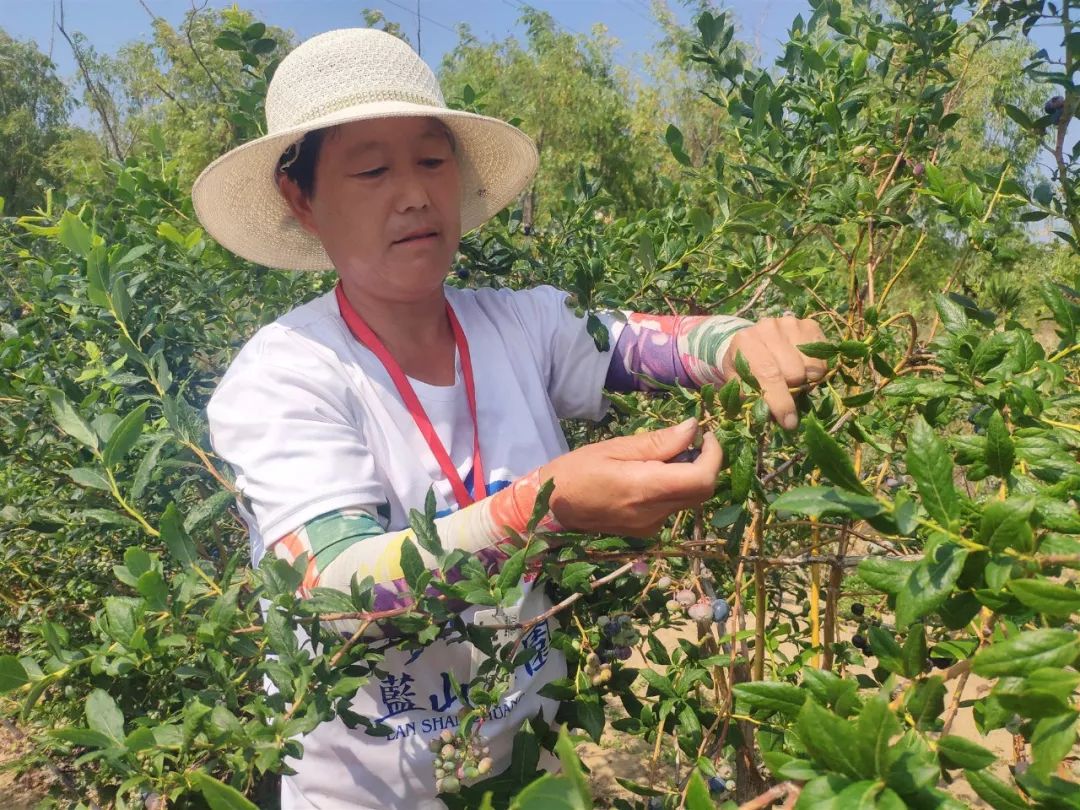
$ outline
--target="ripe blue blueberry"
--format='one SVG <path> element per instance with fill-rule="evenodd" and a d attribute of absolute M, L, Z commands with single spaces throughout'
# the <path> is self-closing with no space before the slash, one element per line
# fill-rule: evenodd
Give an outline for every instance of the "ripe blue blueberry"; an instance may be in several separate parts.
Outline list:
<path fill-rule="evenodd" d="M 464 280 L 468 279 L 470 274 L 468 269 L 462 268 L 457 268 L 455 271 L 456 276 L 460 279 Z"/>
<path fill-rule="evenodd" d="M 602 625 L 602 631 L 606 636 L 611 637 L 615 636 L 620 631 L 620 627 L 618 623 L 613 621 L 610 621 Z"/>
<path fill-rule="evenodd" d="M 723 792 L 727 789 L 725 781 L 720 776 L 714 776 L 709 778 L 708 782 L 708 786 L 710 793 L 715 794 Z"/>
<path fill-rule="evenodd" d="M 727 601 L 722 598 L 713 599 L 712 606 L 712 610 L 713 620 L 717 623 L 723 623 L 730 615 L 730 607 Z"/>
<path fill-rule="evenodd" d="M 628 646 L 621 646 L 616 649 L 616 657 L 620 660 L 625 661 L 629 659 L 632 655 L 632 648 Z"/>

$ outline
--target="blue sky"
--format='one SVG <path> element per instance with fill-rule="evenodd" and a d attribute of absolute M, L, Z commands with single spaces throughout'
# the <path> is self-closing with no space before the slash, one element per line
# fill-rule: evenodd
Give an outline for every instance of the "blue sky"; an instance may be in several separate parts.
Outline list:
<path fill-rule="evenodd" d="M 362 25 L 361 9 L 366 6 L 382 11 L 388 19 L 400 23 L 416 45 L 417 39 L 417 4 L 421 15 L 419 41 L 423 57 L 436 68 L 444 53 L 456 44 L 456 24 L 467 23 L 481 40 L 500 39 L 521 31 L 517 21 L 525 0 L 242 0 L 238 4 L 263 21 L 293 31 L 300 40 L 329 29 Z M 656 41 L 658 30 L 650 12 L 651 0 L 534 0 L 530 4 L 548 12 L 566 29 L 584 34 L 599 22 L 619 41 L 617 61 L 634 70 Z M 193 0 L 76 0 L 64 0 L 65 24 L 69 31 L 80 31 L 101 52 L 111 53 L 128 41 L 151 38 L 150 16 L 143 5 L 175 24 L 180 23 Z M 69 47 L 53 26 L 60 0 L 0 0 L 0 27 L 19 40 L 32 39 L 55 59 L 61 75 L 72 78 L 76 69 Z M 800 12 L 809 17 L 808 0 L 732 0 L 728 5 L 738 19 L 741 39 L 754 45 L 769 63 L 775 58 L 793 17 Z M 1052 53 L 1061 53 L 1059 28 L 1048 27 L 1035 30 L 1035 39 Z M 682 21 L 689 22 L 691 15 L 678 0 L 667 0 Z M 206 0 L 211 7 L 231 7 L 231 0 Z"/>
<path fill-rule="evenodd" d="M 294 32 L 299 40 L 335 28 L 363 25 L 362 8 L 380 9 L 388 19 L 400 23 L 415 45 L 417 41 L 417 6 L 421 15 L 419 41 L 422 56 L 436 69 L 444 53 L 457 43 L 456 25 L 466 23 L 481 40 L 501 39 L 522 32 L 518 20 L 524 0 L 239 0 L 238 5 L 253 12 L 259 20 Z M 233 6 L 231 0 L 64 0 L 66 29 L 81 32 L 99 52 L 112 53 L 128 41 L 151 39 L 151 18 L 146 8 L 178 25 L 193 2 L 217 8 Z M 588 33 L 595 24 L 602 24 L 618 42 L 616 61 L 635 72 L 660 35 L 650 12 L 651 0 L 531 0 L 530 4 L 551 14 L 560 26 L 572 32 Z M 60 0 L 0 0 L 0 27 L 19 40 L 33 39 L 44 52 L 51 53 L 61 75 L 75 83 L 76 67 L 68 45 L 54 27 Z M 727 5 L 737 18 L 740 39 L 753 45 L 767 64 L 775 60 L 795 14 L 810 15 L 808 0 L 731 0 Z M 1062 54 L 1060 27 L 1049 25 L 1035 29 L 1034 39 L 1053 56 Z M 680 0 L 666 0 L 682 22 L 689 23 L 692 16 Z M 85 109 L 77 109 L 73 120 L 85 124 L 91 114 Z"/>
<path fill-rule="evenodd" d="M 415 45 L 417 0 L 241 0 L 238 5 L 253 12 L 262 21 L 293 31 L 301 40 L 328 29 L 363 25 L 361 10 L 364 6 L 382 11 L 388 19 L 401 23 Z M 517 21 L 523 0 L 420 0 L 420 44 L 423 58 L 436 67 L 444 53 L 456 44 L 456 24 L 466 22 L 480 39 L 500 39 L 520 30 Z M 602 23 L 619 42 L 618 60 L 633 69 L 640 55 L 651 49 L 659 32 L 649 10 L 650 0 L 533 0 L 531 5 L 551 13 L 564 28 L 586 34 L 594 24 Z M 150 38 L 150 16 L 137 0 L 64 0 L 66 29 L 83 33 L 98 51 L 111 53 L 127 41 Z M 67 44 L 53 28 L 54 0 L 0 0 L 0 26 L 17 39 L 34 39 L 43 51 L 50 51 L 62 75 L 70 76 L 76 69 Z M 808 10 L 807 0 L 737 0 L 729 5 L 740 20 L 742 39 L 755 43 L 768 58 L 774 56 L 794 15 Z M 190 0 L 143 0 L 152 11 L 176 25 L 191 6 Z M 683 22 L 691 16 L 678 0 L 670 0 Z M 227 7 L 233 4 L 225 0 L 209 0 L 210 7 Z"/>

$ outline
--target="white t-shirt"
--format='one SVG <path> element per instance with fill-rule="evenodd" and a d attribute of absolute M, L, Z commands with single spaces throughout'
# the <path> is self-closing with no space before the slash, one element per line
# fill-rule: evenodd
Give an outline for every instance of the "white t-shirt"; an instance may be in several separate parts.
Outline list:
<path fill-rule="evenodd" d="M 343 507 L 367 507 L 391 531 L 407 528 L 410 508 L 421 508 L 433 480 L 440 513 L 457 508 L 450 487 L 380 361 L 351 336 L 331 292 L 291 311 L 256 334 L 242 349 L 220 382 L 207 408 L 213 448 L 235 470 L 237 486 L 252 508 L 241 510 L 250 532 L 253 565 L 257 565 L 270 543 L 321 514 Z M 486 289 L 462 290 L 447 287 L 446 294 L 467 338 L 474 372 L 481 447 L 489 494 L 568 450 L 559 418 L 601 418 L 608 405 L 601 392 L 611 354 L 598 351 L 583 322 L 564 303 L 567 294 L 547 286 L 523 291 Z M 301 738 L 304 758 L 289 762 L 298 774 L 282 778 L 282 810 L 302 808 L 443 808 L 435 797 L 431 739 L 445 728 L 455 729 L 460 706 L 449 687 L 448 672 L 464 684 L 473 676 L 474 652 L 471 645 L 438 640 L 418 653 L 390 651 L 381 667 L 389 677 L 373 680 L 356 694 L 352 710 L 395 728 L 391 737 L 376 737 L 332 719 Z M 541 686 L 566 674 L 565 658 L 547 644 L 554 621 L 535 627 L 526 643 L 538 652 L 517 670 L 511 691 L 482 726 L 498 771 L 508 766 L 513 735 L 524 720 L 542 710 L 550 722 L 558 704 L 536 695 Z M 446 388 L 410 381 L 470 492 L 474 436 L 458 359 L 456 384 Z M 518 615 L 529 619 L 551 606 L 545 594 L 526 585 Z M 470 621 L 478 609 L 472 607 L 463 616 Z"/>

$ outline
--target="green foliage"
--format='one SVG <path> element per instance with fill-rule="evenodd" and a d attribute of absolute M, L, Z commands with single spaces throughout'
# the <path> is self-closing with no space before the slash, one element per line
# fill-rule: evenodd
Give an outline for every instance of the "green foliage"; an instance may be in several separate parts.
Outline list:
<path fill-rule="evenodd" d="M 971 159 L 976 124 L 961 71 L 1000 35 L 1016 45 L 1042 6 L 998 5 L 968 18 L 963 4 L 904 4 L 888 15 L 865 5 L 819 2 L 793 29 L 773 71 L 752 65 L 725 14 L 702 13 L 693 33 L 671 31 L 681 75 L 699 80 L 711 118 L 690 104 L 651 131 L 668 167 L 638 189 L 632 167 L 654 153 L 617 148 L 633 121 L 603 41 L 565 38 L 544 15 L 529 13 L 529 43 L 486 48 L 467 36 L 444 68 L 450 94 L 466 105 L 551 126 L 541 220 L 515 208 L 461 243 L 473 284 L 559 284 L 584 315 L 605 307 L 769 317 L 789 310 L 821 321 L 827 340 L 802 347 L 830 364 L 825 381 L 797 395 L 802 431 L 776 430 L 745 363 L 723 388 L 612 396 L 613 416 L 602 426 L 567 425 L 575 443 L 696 417 L 720 439 L 728 463 L 702 512 L 677 518 L 650 543 L 615 537 L 569 537 L 555 550 L 536 535 L 494 575 L 443 544 L 433 526 L 433 502 L 410 515 L 416 538 L 403 559 L 416 604 L 393 618 L 392 646 L 412 649 L 455 625 L 491 656 L 474 683 L 453 685 L 464 707 L 459 734 L 468 737 L 506 688 L 518 651 L 483 628 L 464 628 L 450 605 L 511 603 L 527 565 L 569 600 L 551 642 L 568 657 L 569 676 L 546 686 L 566 731 L 526 722 L 515 739 L 511 767 L 444 797 L 450 807 L 592 807 L 568 729 L 599 739 L 606 728 L 638 738 L 658 766 L 617 774 L 627 794 L 667 807 L 709 808 L 719 799 L 748 800 L 789 779 L 800 807 L 960 807 L 950 790 L 960 780 L 993 807 L 1076 807 L 1077 783 L 1064 766 L 1077 744 L 1080 444 L 1077 345 L 1076 156 L 1063 153 L 1051 186 L 1026 166 Z M 338 632 L 372 617 L 372 582 L 297 597 L 305 560 L 250 568 L 231 483 L 209 444 L 201 409 L 241 339 L 292 306 L 328 288 L 331 279 L 252 268 L 211 243 L 195 223 L 186 191 L 194 168 L 224 145 L 257 134 L 266 80 L 287 40 L 241 12 L 191 16 L 180 33 L 158 21 L 154 46 L 164 66 L 130 50 L 118 60 L 145 73 L 90 60 L 136 96 L 134 74 L 160 82 L 179 100 L 147 100 L 116 120 L 163 114 L 167 122 L 106 169 L 83 196 L 51 191 L 33 214 L 7 207 L 0 229 L 6 288 L 0 304 L 0 438 L 4 565 L 0 589 L 8 651 L 0 657 L 0 706 L 28 730 L 38 753 L 61 762 L 81 798 L 128 808 L 153 792 L 177 807 L 272 807 L 275 776 L 299 750 L 297 736 L 336 716 L 381 735 L 390 730 L 350 712 L 350 699 L 383 660 L 380 648 Z M 1015 244 L 1066 260 L 1028 292 L 1027 307 L 1053 329 L 1031 330 L 1017 309 L 994 310 L 1006 293 L 922 289 L 906 308 L 898 291 L 921 265 L 957 281 L 981 266 L 1016 267 Z M 988 682 L 985 695 L 962 695 L 982 733 L 1007 728 L 1026 765 L 1009 772 L 987 742 L 959 737 L 951 728 L 969 671 Z M 607 680 L 588 675 L 586 660 L 604 645 L 599 616 L 629 615 L 641 658 L 610 662 Z M 541 67 L 581 106 L 580 130 L 526 85 L 495 81 Z M 680 588 L 731 604 L 727 623 L 692 624 L 668 602 Z M 1056 126 L 1008 99 L 1016 143 Z M 1024 79 L 1063 88 L 1070 119 L 1078 91 L 1039 57 Z M 1022 224 L 1045 216 L 1061 223 L 1055 246 L 1032 244 Z M 653 563 L 645 580 L 627 572 L 598 587 L 597 579 L 643 555 Z M 541 746 L 555 749 L 564 765 L 560 775 L 538 773 Z M 709 794 L 708 777 L 735 778 L 734 795 Z M 317 643 L 300 646 L 300 627 Z"/>

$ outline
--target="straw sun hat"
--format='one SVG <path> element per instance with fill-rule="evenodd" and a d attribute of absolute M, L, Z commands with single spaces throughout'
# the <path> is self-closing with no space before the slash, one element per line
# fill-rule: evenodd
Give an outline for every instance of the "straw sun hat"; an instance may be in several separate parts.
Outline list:
<path fill-rule="evenodd" d="M 269 267 L 297 270 L 328 270 L 334 267 L 318 239 L 302 229 L 278 191 L 275 180 L 276 166 L 283 152 L 310 131 L 359 120 L 411 116 L 434 116 L 453 132 L 460 169 L 462 233 L 478 227 L 513 200 L 530 183 L 539 162 L 536 147 L 528 136 L 508 123 L 492 118 L 447 108 L 434 73 L 408 45 L 396 37 L 374 29 L 355 28 L 330 31 L 303 42 L 282 61 L 269 86 L 266 101 L 267 135 L 235 148 L 210 164 L 193 184 L 192 195 L 195 211 L 208 232 L 223 246 L 246 259 Z"/>

